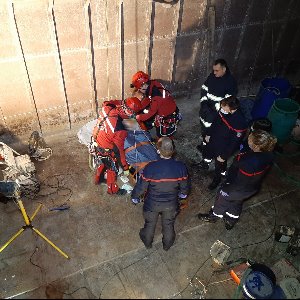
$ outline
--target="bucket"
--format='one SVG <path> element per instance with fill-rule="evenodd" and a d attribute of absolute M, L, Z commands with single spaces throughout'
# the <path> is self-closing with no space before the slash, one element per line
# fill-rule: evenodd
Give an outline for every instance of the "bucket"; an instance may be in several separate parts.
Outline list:
<path fill-rule="evenodd" d="M 281 98 L 283 99 L 278 99 L 274 102 L 268 115 L 269 120 L 272 122 L 272 134 L 276 136 L 280 145 L 286 142 L 290 139 L 291 133 L 295 125 L 298 115 L 300 109 L 300 105 L 295 101 L 291 99 L 287 98 Z"/>
<path fill-rule="evenodd" d="M 275 100 L 279 98 L 284 98 L 288 97 L 292 87 L 287 79 L 281 78 L 265 78 L 262 82 L 258 93 L 255 100 L 254 105 L 251 112 L 252 118 L 254 120 L 260 118 L 266 117 L 272 106 Z"/>

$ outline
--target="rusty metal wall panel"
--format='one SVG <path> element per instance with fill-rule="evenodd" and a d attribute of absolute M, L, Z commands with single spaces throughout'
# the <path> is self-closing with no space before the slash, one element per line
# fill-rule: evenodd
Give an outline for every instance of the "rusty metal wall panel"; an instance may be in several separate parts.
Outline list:
<path fill-rule="evenodd" d="M 227 62 L 229 66 L 230 67 L 234 68 L 233 67 L 235 63 L 234 61 L 235 53 L 237 46 L 239 38 L 241 32 L 241 28 L 236 27 L 238 28 L 228 28 L 228 29 L 224 31 L 223 36 L 222 42 L 220 46 L 219 53 L 219 57 L 225 57 Z"/>
<path fill-rule="evenodd" d="M 53 8 L 54 8 L 54 13 L 57 30 L 58 39 L 59 45 L 61 51 L 68 50 L 76 49 L 78 50 L 84 48 L 86 43 L 85 27 L 84 20 L 85 22 L 84 13 L 84 0 L 55 0 Z"/>
<path fill-rule="evenodd" d="M 224 22 L 223 21 L 225 13 L 226 15 L 226 10 L 224 14 L 224 12 L 227 8 L 226 3 L 226 1 L 222 0 L 217 0 L 213 1 L 215 7 L 216 15 L 216 28 L 219 28 L 223 26 Z"/>
<path fill-rule="evenodd" d="M 230 6 L 228 11 L 227 13 L 228 15 L 226 19 L 226 26 L 239 26 L 242 24 L 245 17 L 245 14 L 249 5 L 249 2 L 253 1 L 251 0 L 231 0 Z"/>
<path fill-rule="evenodd" d="M 203 27 L 206 27 L 206 17 L 207 19 L 206 12 L 206 4 L 207 0 L 185 0 L 183 1 L 182 2 L 182 14 L 181 27 L 180 34 L 184 34 L 193 33 L 199 32 L 199 30 L 203 30 Z"/>
<path fill-rule="evenodd" d="M 291 1 L 283 0 L 274 0 L 274 3 L 273 3 L 271 12 L 270 17 L 271 20 L 279 20 L 284 19 L 285 16 L 287 12 L 288 6 L 288 5 L 290 2 Z"/>
<path fill-rule="evenodd" d="M 288 76 L 294 82 L 299 82 L 300 48 L 300 1 L 288 0 L 177 0 L 173 1 L 153 0 L 13 0 L 0 2 L 1 25 L 0 32 L 3 41 L 0 46 L 0 83 L 3 94 L 0 103 L 0 127 L 7 126 L 23 132 L 40 126 L 40 130 L 50 130 L 54 128 L 70 128 L 75 124 L 95 116 L 103 100 L 108 99 L 119 99 L 130 96 L 132 91 L 129 87 L 132 74 L 139 70 L 148 71 L 152 78 L 158 78 L 165 81 L 175 94 L 189 94 L 198 91 L 211 69 L 212 60 L 221 57 L 227 60 L 229 66 L 244 91 L 254 91 L 264 77 L 276 74 Z M 20 111 L 13 113 L 17 106 Z M 19 37 L 16 28 L 17 24 L 19 31 Z"/>
<path fill-rule="evenodd" d="M 16 1 L 14 4 L 14 9 L 15 17 L 17 21 L 17 25 L 19 29 L 21 38 L 22 46 L 27 56 L 32 55 L 43 54 L 48 53 L 54 50 L 52 38 L 51 33 L 51 29 L 49 26 L 49 19 L 48 2 L 50 2 L 46 0 L 42 0 L 38 2 L 34 1 Z"/>
<path fill-rule="evenodd" d="M 253 2 L 251 10 L 249 14 L 249 23 L 262 23 L 264 20 L 266 16 L 269 5 L 270 0 L 253 0 Z"/>
<path fill-rule="evenodd" d="M 26 71 L 24 67 L 23 61 L 19 60 L 14 61 L 1 62 L 0 75 L 0 80 L 2 88 L 1 91 L 0 105 L 3 116 L 3 123 L 5 123 L 10 131 L 16 133 L 21 132 L 23 133 L 34 128 L 39 129 L 36 123 L 35 112 L 33 108 L 31 95 L 29 86 L 28 84 Z M 19 128 L 18 130 L 18 123 L 21 123 Z"/>
<path fill-rule="evenodd" d="M 15 26 L 13 26 L 12 19 L 13 19 L 11 10 L 11 6 L 8 1 L 1 1 L 0 4 L 0 18 L 1 22 L 0 31 L 1 40 L 0 45 L 0 59 L 3 60 L 6 58 L 16 57 L 18 54 L 18 48 L 15 46 L 18 45 L 17 38 L 15 32 Z"/>
<path fill-rule="evenodd" d="M 288 56 L 290 51 L 290 47 L 289 47 L 293 42 L 294 38 L 297 34 L 299 27 L 298 21 L 294 20 L 291 20 L 287 25 L 285 29 L 281 38 L 280 43 L 277 47 L 275 54 L 275 62 L 279 59 L 284 61 L 284 60 L 288 59 Z"/>

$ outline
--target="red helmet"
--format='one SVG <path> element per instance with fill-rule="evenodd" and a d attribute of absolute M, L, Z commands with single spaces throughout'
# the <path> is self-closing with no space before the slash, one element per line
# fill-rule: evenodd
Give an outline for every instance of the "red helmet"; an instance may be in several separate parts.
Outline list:
<path fill-rule="evenodd" d="M 126 98 L 124 102 L 125 110 L 129 110 L 130 114 L 130 115 L 138 113 L 142 108 L 141 103 L 141 101 L 136 97 L 132 97 L 130 98 Z"/>
<path fill-rule="evenodd" d="M 138 72 L 134 74 L 132 78 L 132 82 L 131 87 L 136 87 L 134 88 L 140 89 L 143 84 L 149 81 L 149 75 L 145 73 L 142 71 L 138 71 Z"/>

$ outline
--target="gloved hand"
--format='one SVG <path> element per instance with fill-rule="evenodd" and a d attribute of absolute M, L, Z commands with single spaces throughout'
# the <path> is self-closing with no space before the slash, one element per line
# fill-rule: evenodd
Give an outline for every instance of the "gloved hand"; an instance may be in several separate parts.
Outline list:
<path fill-rule="evenodd" d="M 136 115 L 135 117 L 137 121 L 140 121 L 140 117 L 142 117 L 140 115 Z"/>
<path fill-rule="evenodd" d="M 134 167 L 130 166 L 129 169 L 129 173 L 132 175 L 134 175 L 136 171 L 136 169 Z"/>
<path fill-rule="evenodd" d="M 142 201 L 138 198 L 132 198 L 131 201 L 134 205 L 136 205 Z"/>
<path fill-rule="evenodd" d="M 123 174 L 124 176 L 128 176 L 129 174 L 129 169 L 124 171 L 123 170 Z"/>
<path fill-rule="evenodd" d="M 187 198 L 187 195 L 182 193 L 179 193 L 178 196 L 180 200 L 183 200 Z"/>

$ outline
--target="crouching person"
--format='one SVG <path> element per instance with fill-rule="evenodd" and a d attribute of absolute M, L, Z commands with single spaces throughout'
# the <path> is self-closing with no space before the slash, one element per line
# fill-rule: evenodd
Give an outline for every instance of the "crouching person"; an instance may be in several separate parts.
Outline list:
<path fill-rule="evenodd" d="M 160 158 L 156 161 L 150 162 L 144 169 L 138 181 L 133 190 L 131 195 L 133 203 L 138 203 L 141 196 L 145 194 L 143 212 L 145 223 L 139 234 L 146 248 L 151 248 L 159 215 L 161 215 L 162 231 L 162 238 L 163 248 L 166 252 L 173 244 L 176 236 L 174 228 L 175 219 L 177 214 L 180 203 L 180 198 L 184 199 L 187 197 L 190 187 L 188 172 L 185 164 L 172 158 L 174 151 L 174 145 L 172 140 L 168 137 L 161 137 L 157 143 L 157 147 Z"/>
<path fill-rule="evenodd" d="M 227 230 L 231 230 L 238 220 L 242 211 L 243 202 L 258 192 L 261 186 L 263 179 L 273 163 L 274 157 L 273 150 L 276 143 L 277 139 L 267 132 L 263 130 L 255 130 L 248 136 L 249 151 L 237 155 L 229 169 L 225 184 L 221 188 L 217 195 L 214 205 L 209 212 L 205 214 L 201 213 L 198 214 L 198 218 L 203 221 L 214 223 L 222 217 Z"/>

